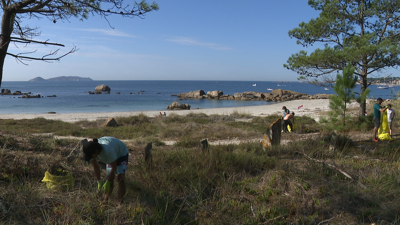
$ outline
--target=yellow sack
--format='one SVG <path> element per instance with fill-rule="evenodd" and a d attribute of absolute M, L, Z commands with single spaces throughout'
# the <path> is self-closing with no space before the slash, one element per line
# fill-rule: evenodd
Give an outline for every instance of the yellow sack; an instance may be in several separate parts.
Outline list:
<path fill-rule="evenodd" d="M 70 190 L 72 189 L 74 185 L 74 181 L 75 181 L 72 175 L 69 171 L 66 171 L 68 174 L 64 176 L 57 176 L 50 174 L 51 173 L 47 171 L 46 170 L 45 175 L 42 181 L 46 183 L 47 188 L 54 190 L 58 190 L 65 191 Z"/>
<path fill-rule="evenodd" d="M 391 138 L 389 133 L 383 133 L 385 134 L 380 134 L 378 135 L 378 139 L 383 141 L 386 140 L 395 140 Z"/>
<path fill-rule="evenodd" d="M 380 119 L 381 123 L 379 128 L 378 129 L 378 139 L 381 140 L 395 140 L 391 138 L 389 132 L 389 128 L 387 114 L 386 109 L 382 114 Z"/>
<path fill-rule="evenodd" d="M 292 130 L 294 132 L 296 127 L 295 127 L 294 123 L 292 126 L 293 130 L 290 128 L 290 125 L 287 125 L 287 128 L 288 132 L 292 132 Z"/>

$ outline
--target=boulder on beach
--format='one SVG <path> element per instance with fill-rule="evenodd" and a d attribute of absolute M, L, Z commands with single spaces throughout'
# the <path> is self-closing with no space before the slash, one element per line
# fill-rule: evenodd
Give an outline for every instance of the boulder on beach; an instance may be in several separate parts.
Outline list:
<path fill-rule="evenodd" d="M 95 88 L 95 92 L 107 92 L 111 91 L 110 87 L 106 85 L 102 84 L 104 85 L 99 85 Z"/>
<path fill-rule="evenodd" d="M 117 127 L 118 125 L 115 119 L 114 118 L 110 118 L 102 125 L 105 127 Z"/>
<path fill-rule="evenodd" d="M 189 104 L 185 104 L 175 101 L 173 102 L 169 105 L 168 105 L 167 109 L 170 110 L 190 110 L 191 106 Z"/>

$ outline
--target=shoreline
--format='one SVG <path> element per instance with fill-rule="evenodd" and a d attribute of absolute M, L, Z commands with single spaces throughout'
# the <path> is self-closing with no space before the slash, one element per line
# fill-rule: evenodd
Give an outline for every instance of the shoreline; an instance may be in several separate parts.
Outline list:
<path fill-rule="evenodd" d="M 211 115 L 215 114 L 222 115 L 229 115 L 235 112 L 242 114 L 243 113 L 255 116 L 266 116 L 274 114 L 278 115 L 282 115 L 282 106 L 286 106 L 291 112 L 295 112 L 295 116 L 308 116 L 318 121 L 322 111 L 323 112 L 329 111 L 329 99 L 314 99 L 312 100 L 295 100 L 275 103 L 266 105 L 256 106 L 231 107 L 223 108 L 211 108 L 187 110 L 171 110 L 161 111 L 163 113 L 166 112 L 167 116 L 173 113 L 179 115 L 186 115 L 190 113 L 203 113 L 207 115 Z M 86 120 L 93 121 L 100 119 L 107 119 L 111 118 L 135 116 L 136 115 L 143 114 L 150 117 L 156 117 L 159 115 L 160 111 L 131 111 L 129 112 L 112 112 L 90 113 L 68 113 L 52 114 L 46 113 L 24 114 L 0 114 L 0 119 L 11 119 L 18 120 L 25 119 L 44 118 L 50 120 L 58 120 L 66 122 L 74 122 Z"/>

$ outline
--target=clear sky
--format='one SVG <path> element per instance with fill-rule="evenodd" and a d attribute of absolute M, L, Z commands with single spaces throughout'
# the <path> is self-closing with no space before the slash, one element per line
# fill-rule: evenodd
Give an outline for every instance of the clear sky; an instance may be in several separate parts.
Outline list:
<path fill-rule="evenodd" d="M 31 60 L 26 66 L 7 56 L 3 77 L 3 81 L 24 81 L 40 76 L 46 79 L 59 76 L 74 76 L 89 77 L 95 80 L 216 80 L 271 81 L 296 81 L 298 76 L 295 72 L 285 69 L 283 65 L 291 55 L 304 48 L 296 43 L 296 39 L 289 39 L 288 31 L 296 27 L 303 21 L 307 22 L 320 14 L 307 4 L 308 0 L 284 0 L 280 1 L 262 0 L 156 0 L 160 7 L 159 11 L 150 12 L 144 19 L 136 18 L 132 19 L 113 16 L 109 20 L 114 29 L 109 26 L 107 21 L 98 17 L 92 17 L 82 22 L 72 18 L 69 22 L 60 22 L 54 23 L 45 18 L 26 21 L 30 26 L 40 27 L 42 35 L 37 39 L 64 44 L 66 46 L 60 49 L 60 55 L 75 46 L 80 49 L 76 53 L 68 55 L 59 62 L 49 63 Z M 10 45 L 10 52 L 17 53 L 35 51 L 39 53 L 48 53 L 52 48 L 37 45 L 19 46 Z"/>

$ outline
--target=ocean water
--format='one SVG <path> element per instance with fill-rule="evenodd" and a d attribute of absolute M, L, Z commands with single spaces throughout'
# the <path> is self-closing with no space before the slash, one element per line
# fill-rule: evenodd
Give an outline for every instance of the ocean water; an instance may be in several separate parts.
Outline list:
<path fill-rule="evenodd" d="M 46 81 L 42 82 L 3 82 L 1 89 L 9 89 L 12 91 L 30 92 L 34 95 L 39 94 L 44 98 L 35 98 L 25 99 L 7 95 L 0 96 L 0 114 L 41 113 L 53 112 L 60 113 L 105 112 L 136 111 L 146 111 L 150 110 L 159 111 L 166 111 L 168 105 L 178 98 L 171 95 L 198 90 L 211 91 L 218 90 L 230 95 L 247 91 L 268 92 L 267 88 L 289 90 L 295 91 L 308 94 L 317 94 L 321 93 L 334 94 L 334 90 L 324 90 L 324 88 L 306 83 L 291 82 L 245 81 L 110 81 L 65 82 Z M 249 101 L 193 99 L 179 102 L 190 104 L 192 108 L 218 108 L 229 107 L 250 106 L 272 104 L 268 102 L 260 101 Z M 371 92 L 370 97 L 393 98 L 396 88 L 386 89 L 377 89 L 376 86 L 370 86 Z M 95 87 L 102 84 L 108 85 L 111 89 L 111 94 L 90 95 L 87 91 L 94 91 Z M 55 95 L 58 97 L 45 97 L 50 95 Z M 360 90 L 359 85 L 355 90 Z M 142 94 L 137 94 L 141 91 Z M 122 94 L 115 94 L 119 92 Z"/>

